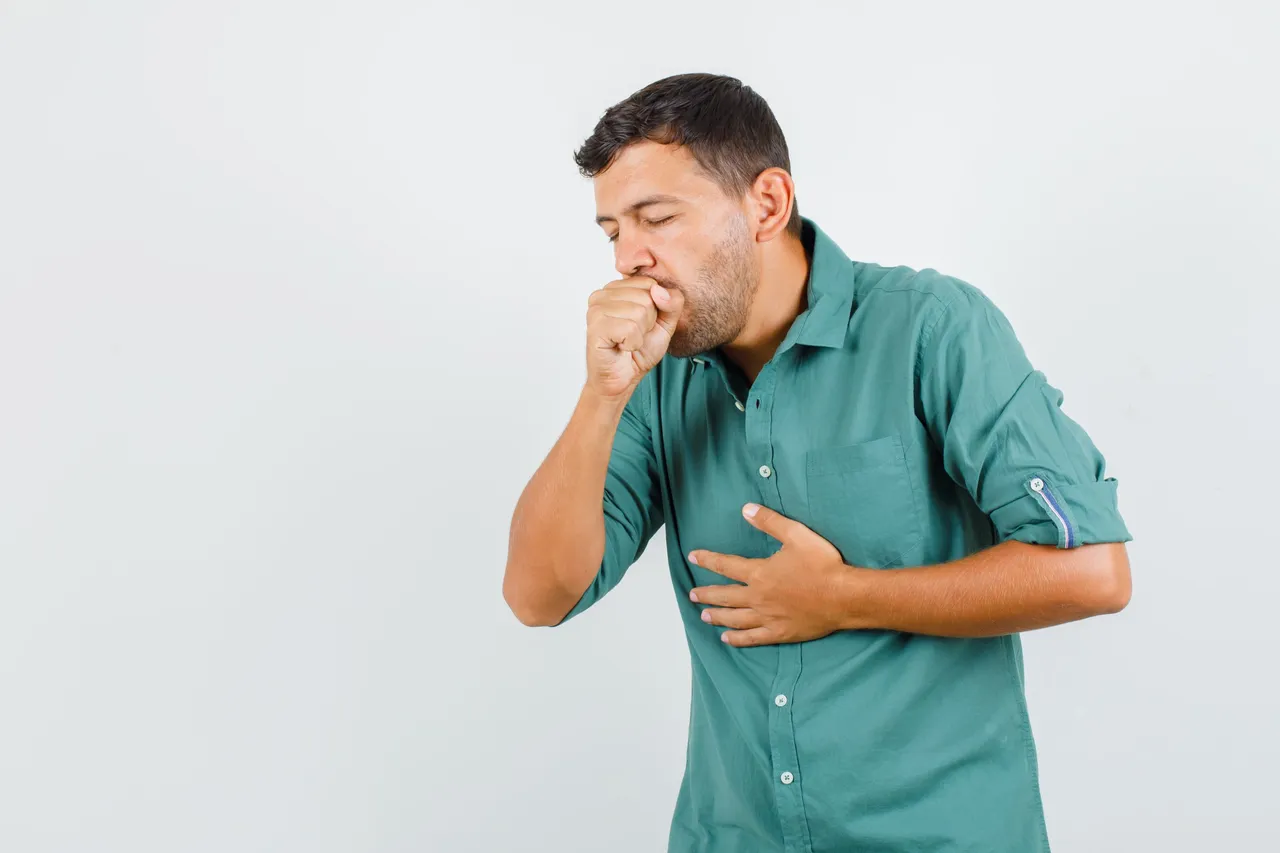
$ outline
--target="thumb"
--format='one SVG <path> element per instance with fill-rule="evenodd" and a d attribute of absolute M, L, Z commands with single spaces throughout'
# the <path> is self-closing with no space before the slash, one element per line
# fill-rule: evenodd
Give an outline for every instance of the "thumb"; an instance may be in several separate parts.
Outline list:
<path fill-rule="evenodd" d="M 801 523 L 767 507 L 752 503 L 743 506 L 743 514 L 748 523 L 767 534 L 785 544 L 798 538 L 808 529 Z"/>
<path fill-rule="evenodd" d="M 657 324 L 662 326 L 669 336 L 674 332 L 678 318 L 684 306 L 684 295 L 682 291 L 677 289 L 669 289 L 655 283 L 651 288 L 650 292 L 658 311 Z"/>

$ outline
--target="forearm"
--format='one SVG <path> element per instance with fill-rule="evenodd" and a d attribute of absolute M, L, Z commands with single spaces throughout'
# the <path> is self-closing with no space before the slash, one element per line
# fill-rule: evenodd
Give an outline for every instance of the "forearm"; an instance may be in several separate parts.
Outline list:
<path fill-rule="evenodd" d="M 1129 598 L 1129 568 L 1123 544 L 1103 544 L 1067 549 L 1009 541 L 953 562 L 894 570 L 850 569 L 841 588 L 842 611 L 848 615 L 845 629 L 884 629 L 925 634 L 960 637 L 992 636 L 1037 629 L 1123 609 Z"/>
<path fill-rule="evenodd" d="M 596 576 L 606 548 L 603 503 L 604 486 L 614 437 L 627 399 L 601 399 L 585 387 L 566 428 L 522 492 L 513 513 L 503 588 L 504 597 L 515 614 L 526 624 L 547 624 L 555 621 L 571 608 Z"/>

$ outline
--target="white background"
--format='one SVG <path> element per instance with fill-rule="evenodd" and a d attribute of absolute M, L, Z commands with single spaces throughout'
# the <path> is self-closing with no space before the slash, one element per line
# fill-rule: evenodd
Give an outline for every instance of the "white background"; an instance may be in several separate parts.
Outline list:
<path fill-rule="evenodd" d="M 889 4 L 781 3 L 65 2 L 0 0 L 0 849 L 7 851 L 655 851 L 663 849 L 684 759 L 690 670 L 659 536 L 620 587 L 589 612 L 556 630 L 520 626 L 500 596 L 510 514 L 520 490 L 565 424 L 583 378 L 585 296 L 617 275 L 572 153 L 607 106 L 666 74 L 703 70 L 737 75 L 768 99 L 788 136 L 800 204 L 855 260 L 936 268 L 980 286 L 1007 312 L 1029 352 L 1106 455 L 1132 533 L 1133 603 L 1122 614 L 1025 635 L 1029 700 L 1054 851 L 1261 849 L 1273 840 L 1279 742 L 1274 667 L 1277 583 L 1277 236 L 1280 232 L 1277 13 L 1266 3 Z"/>

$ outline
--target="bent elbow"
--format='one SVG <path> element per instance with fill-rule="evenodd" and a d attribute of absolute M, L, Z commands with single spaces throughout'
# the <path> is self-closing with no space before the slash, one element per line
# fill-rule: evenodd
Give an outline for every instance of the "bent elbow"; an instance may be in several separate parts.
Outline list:
<path fill-rule="evenodd" d="M 538 602 L 536 597 L 516 589 L 510 581 L 510 573 L 503 586 L 503 597 L 508 607 L 519 622 L 528 627 L 553 627 L 563 621 L 564 613 L 558 612 L 551 602 Z"/>
<path fill-rule="evenodd" d="M 1132 595 L 1132 585 L 1131 574 L 1126 550 L 1123 543 L 1109 543 L 1101 547 L 1099 559 L 1091 576 L 1092 597 L 1095 611 L 1100 614 L 1113 614 L 1122 611 L 1130 602 Z"/>
<path fill-rule="evenodd" d="M 537 614 L 527 608 L 517 601 L 513 601 L 510 597 L 505 599 L 508 607 L 519 622 L 528 627 L 537 627 L 541 626 L 542 622 Z"/>
<path fill-rule="evenodd" d="M 1099 612 L 1103 614 L 1114 614 L 1123 610 L 1129 603 L 1131 599 L 1131 584 L 1126 573 L 1123 579 L 1117 578 L 1106 584 L 1101 593 L 1099 604 Z"/>
<path fill-rule="evenodd" d="M 1127 568 L 1123 574 L 1123 580 L 1117 582 L 1111 603 L 1114 609 L 1110 611 L 1115 614 L 1128 606 L 1132 596 L 1132 587 L 1130 575 Z"/>
<path fill-rule="evenodd" d="M 543 615 L 529 605 L 528 598 L 517 594 L 504 584 L 503 593 L 504 599 L 511 612 L 521 624 L 530 627 L 541 627 L 545 622 Z"/>

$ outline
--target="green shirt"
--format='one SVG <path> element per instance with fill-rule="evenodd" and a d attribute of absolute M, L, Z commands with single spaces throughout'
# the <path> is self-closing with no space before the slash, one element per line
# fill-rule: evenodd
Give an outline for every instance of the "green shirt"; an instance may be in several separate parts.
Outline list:
<path fill-rule="evenodd" d="M 806 642 L 733 648 L 719 639 L 725 628 L 704 623 L 689 589 L 732 580 L 686 561 L 694 548 L 764 559 L 781 545 L 741 517 L 743 503 L 758 502 L 806 525 L 836 546 L 847 564 L 884 570 L 952 561 L 1008 539 L 1064 547 L 1131 539 L 1117 508 L 1115 479 L 1104 477 L 1104 459 L 1083 429 L 1060 410 L 1062 395 L 1029 362 L 1005 315 L 975 286 L 934 271 L 854 262 L 807 217 L 802 237 L 811 258 L 806 307 L 754 382 L 717 350 L 687 359 L 667 355 L 640 383 L 626 406 L 611 451 L 604 496 L 607 549 L 597 576 L 565 620 L 587 609 L 616 585 L 664 522 L 670 573 L 692 660 L 692 689 L 687 761 L 670 828 L 669 853 L 817 853 L 951 851 L 1018 853 L 1048 850 L 1018 634 L 966 640 L 884 630 L 844 630 Z"/>

